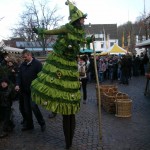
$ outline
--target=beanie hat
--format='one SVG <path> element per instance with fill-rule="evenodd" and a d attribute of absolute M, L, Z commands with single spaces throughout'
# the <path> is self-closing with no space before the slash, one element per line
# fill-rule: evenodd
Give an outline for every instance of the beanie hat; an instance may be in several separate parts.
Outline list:
<path fill-rule="evenodd" d="M 2 79 L 1 77 L 0 83 L 5 82 L 8 84 L 9 84 L 9 79 L 7 77 L 3 77 Z"/>
<path fill-rule="evenodd" d="M 87 14 L 83 14 L 83 12 L 82 12 L 68 0 L 66 0 L 68 1 L 64 4 L 69 5 L 69 10 L 70 14 L 69 19 L 71 24 L 72 23 L 77 20 L 81 18 L 86 18 Z"/>

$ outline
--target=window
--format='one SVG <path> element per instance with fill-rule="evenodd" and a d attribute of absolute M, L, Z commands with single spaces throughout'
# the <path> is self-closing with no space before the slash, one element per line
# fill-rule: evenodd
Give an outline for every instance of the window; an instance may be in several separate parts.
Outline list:
<path fill-rule="evenodd" d="M 110 47 L 114 45 L 114 42 L 110 42 Z"/>
<path fill-rule="evenodd" d="M 95 38 L 99 38 L 99 35 L 97 34 L 95 34 Z"/>
<path fill-rule="evenodd" d="M 146 36 L 143 35 L 142 37 L 142 41 L 145 41 L 146 40 Z"/>

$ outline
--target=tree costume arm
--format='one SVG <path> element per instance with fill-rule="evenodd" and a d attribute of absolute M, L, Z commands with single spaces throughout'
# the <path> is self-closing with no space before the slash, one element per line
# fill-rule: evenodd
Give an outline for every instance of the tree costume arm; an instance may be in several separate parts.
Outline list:
<path fill-rule="evenodd" d="M 33 28 L 33 32 L 37 34 L 41 37 L 44 37 L 44 35 L 55 35 L 66 34 L 68 32 L 66 28 L 65 27 L 65 26 L 60 27 L 62 28 L 56 29 L 48 30 L 41 28 Z"/>
<path fill-rule="evenodd" d="M 45 30 L 44 29 L 43 34 L 48 35 L 54 35 L 67 34 L 68 31 L 67 30 L 64 26 L 58 29 L 49 30 Z"/>

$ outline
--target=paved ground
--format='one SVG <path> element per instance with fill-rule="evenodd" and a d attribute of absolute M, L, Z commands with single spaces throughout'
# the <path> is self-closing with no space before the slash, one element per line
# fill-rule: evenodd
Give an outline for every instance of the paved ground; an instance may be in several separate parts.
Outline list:
<path fill-rule="evenodd" d="M 96 100 L 95 83 L 88 84 L 88 101 L 86 105 L 81 103 L 81 110 L 76 116 L 76 129 L 71 150 L 102 150 L 100 149 L 109 150 L 150 150 L 150 93 L 148 96 L 144 96 L 144 91 L 146 80 L 144 77 L 135 77 L 130 80 L 130 84 L 126 85 L 118 84 L 118 82 L 114 82 L 118 87 L 120 91 L 127 93 L 133 101 L 132 118 L 117 118 L 114 114 L 110 114 L 106 112 L 102 109 L 102 127 L 101 125 L 102 133 L 102 142 L 99 141 L 99 136 L 98 106 L 97 108 Z M 18 102 L 15 102 L 13 106 L 15 110 L 15 122 L 16 126 L 13 132 L 9 136 L 4 139 L 0 139 L 0 150 L 63 150 L 65 146 L 64 137 L 62 127 L 62 119 L 61 115 L 57 115 L 57 117 L 53 119 L 48 119 L 49 112 L 41 108 L 44 117 L 46 121 L 47 129 L 43 134 L 40 130 L 40 127 L 37 122 L 35 118 L 34 119 L 35 129 L 32 131 L 21 132 L 21 126 L 20 124 L 21 120 L 21 116 L 18 110 Z M 108 81 L 107 84 L 111 84 Z"/>

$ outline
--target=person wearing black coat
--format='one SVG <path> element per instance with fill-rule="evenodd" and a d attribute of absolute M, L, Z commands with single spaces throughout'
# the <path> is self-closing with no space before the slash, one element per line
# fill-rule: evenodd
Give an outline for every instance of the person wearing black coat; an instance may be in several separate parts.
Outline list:
<path fill-rule="evenodd" d="M 132 66 L 133 72 L 133 76 L 139 76 L 140 64 L 140 60 L 139 55 L 135 56 L 136 55 L 133 55 Z"/>
<path fill-rule="evenodd" d="M 40 110 L 37 104 L 34 103 L 31 99 L 31 89 L 30 91 L 31 82 L 36 78 L 38 73 L 41 71 L 42 67 L 42 63 L 33 57 L 31 52 L 27 50 L 24 50 L 22 53 L 22 57 L 24 60 L 24 62 L 20 65 L 19 69 L 18 78 L 17 78 L 15 90 L 18 91 L 20 91 L 21 97 L 19 101 L 20 103 L 19 108 L 21 113 L 23 117 L 23 126 L 22 131 L 31 130 L 34 128 L 32 114 L 32 110 L 37 120 L 41 127 L 41 131 L 44 131 L 46 126 L 45 127 L 45 122 L 42 115 Z"/>
<path fill-rule="evenodd" d="M 14 88 L 10 83 L 9 79 L 5 77 L 5 78 L 3 77 L 0 81 L 0 123 L 2 123 L 2 131 L 0 133 L 0 138 L 2 138 L 8 135 L 9 132 L 12 131 L 15 125 L 14 124 L 11 115 L 12 117 L 12 103 L 14 96 Z"/>
<path fill-rule="evenodd" d="M 149 60 L 149 59 L 146 53 L 145 54 L 142 61 L 143 61 L 144 69 L 144 74 L 147 73 L 147 68 Z"/>
<path fill-rule="evenodd" d="M 123 56 L 122 60 L 121 61 L 121 73 L 122 71 L 121 83 L 126 84 L 128 85 L 129 83 L 129 72 L 130 68 L 129 70 L 131 63 L 130 65 L 128 58 L 127 60 L 127 56 Z"/>

